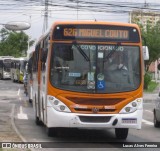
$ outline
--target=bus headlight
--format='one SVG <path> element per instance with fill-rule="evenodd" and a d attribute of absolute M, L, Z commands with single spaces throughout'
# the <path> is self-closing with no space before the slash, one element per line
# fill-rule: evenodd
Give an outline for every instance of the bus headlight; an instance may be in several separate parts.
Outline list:
<path fill-rule="evenodd" d="M 119 113 L 122 114 L 132 113 L 139 109 L 142 109 L 143 108 L 142 103 L 143 103 L 143 99 L 141 98 L 139 98 L 133 101 L 128 104 L 123 108 L 122 109 Z"/>
<path fill-rule="evenodd" d="M 52 96 L 49 96 L 48 94 L 48 100 L 54 109 L 61 112 L 71 112 L 69 108 L 62 102 L 56 98 Z"/>

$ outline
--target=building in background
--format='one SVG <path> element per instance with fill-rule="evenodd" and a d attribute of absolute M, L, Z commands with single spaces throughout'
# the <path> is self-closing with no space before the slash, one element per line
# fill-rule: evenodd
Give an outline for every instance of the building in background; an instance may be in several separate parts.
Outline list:
<path fill-rule="evenodd" d="M 143 25 L 144 26 L 148 25 L 146 24 L 148 23 L 152 26 L 154 26 L 159 20 L 160 22 L 160 12 L 147 11 L 139 10 L 132 10 L 134 11 L 130 12 L 130 22 L 135 23 L 139 23 Z"/>

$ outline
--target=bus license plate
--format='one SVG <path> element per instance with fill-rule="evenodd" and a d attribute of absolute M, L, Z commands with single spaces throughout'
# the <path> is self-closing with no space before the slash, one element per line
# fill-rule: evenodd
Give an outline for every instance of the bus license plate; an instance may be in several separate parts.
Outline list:
<path fill-rule="evenodd" d="M 137 119 L 135 118 L 122 118 L 122 123 L 125 124 L 136 124 L 137 123 Z"/>

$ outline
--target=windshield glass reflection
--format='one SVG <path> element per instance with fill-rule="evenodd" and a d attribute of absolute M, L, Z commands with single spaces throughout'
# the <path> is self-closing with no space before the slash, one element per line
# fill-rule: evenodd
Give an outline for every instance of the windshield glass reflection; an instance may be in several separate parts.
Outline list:
<path fill-rule="evenodd" d="M 113 45 L 101 45 L 95 44 L 97 45 L 83 44 L 59 44 L 57 43 L 53 45 L 51 60 L 50 80 L 53 86 L 60 89 L 80 92 L 95 93 L 112 93 L 128 91 L 134 90 L 138 88 L 140 84 L 140 60 L 139 47 L 135 46 L 127 46 L 119 45 L 121 46 Z"/>

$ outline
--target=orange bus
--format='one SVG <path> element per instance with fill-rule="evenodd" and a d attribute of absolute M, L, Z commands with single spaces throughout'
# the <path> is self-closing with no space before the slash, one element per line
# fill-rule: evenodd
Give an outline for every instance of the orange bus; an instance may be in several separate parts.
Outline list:
<path fill-rule="evenodd" d="M 137 129 L 141 129 L 143 106 L 143 55 L 141 35 L 140 31 L 137 25 L 133 24 L 113 22 L 82 21 L 55 22 L 47 33 L 40 38 L 36 45 L 33 64 L 33 103 L 35 114 L 36 123 L 39 124 L 43 123 L 46 127 L 48 136 L 56 136 L 58 131 L 63 128 L 83 128 L 101 129 L 114 128 L 116 137 L 122 139 L 127 139 L 129 128 Z"/>

